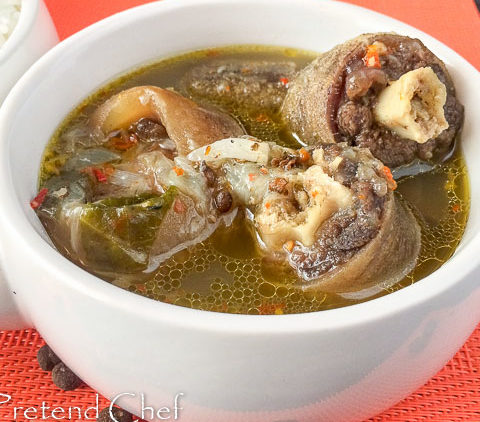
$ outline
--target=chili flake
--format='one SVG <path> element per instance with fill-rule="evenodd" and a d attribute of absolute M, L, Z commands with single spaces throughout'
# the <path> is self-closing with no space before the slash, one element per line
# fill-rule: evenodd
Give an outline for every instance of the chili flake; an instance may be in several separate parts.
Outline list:
<path fill-rule="evenodd" d="M 389 188 L 390 186 L 392 190 L 395 190 L 397 188 L 397 184 L 393 177 L 392 173 L 389 167 L 385 166 L 383 167 L 383 171 L 386 177 L 389 184 Z"/>
<path fill-rule="evenodd" d="M 211 150 L 211 147 L 212 146 L 208 145 L 205 150 L 205 155 L 208 155 L 209 154 Z"/>
<path fill-rule="evenodd" d="M 288 87 L 289 81 L 289 79 L 285 77 L 281 77 L 280 80 L 280 81 L 282 84 L 283 85 L 286 87 Z"/>
<path fill-rule="evenodd" d="M 266 175 L 268 174 L 268 170 L 264 167 L 261 167 L 259 171 L 263 174 Z"/>
<path fill-rule="evenodd" d="M 365 55 L 363 59 L 365 66 L 375 68 L 381 68 L 381 66 L 377 45 L 372 45 L 367 46 L 367 50 Z"/>
<path fill-rule="evenodd" d="M 175 166 L 171 169 L 173 169 L 177 175 L 178 176 L 182 176 L 184 174 L 184 170 L 182 168 Z"/>
<path fill-rule="evenodd" d="M 46 188 L 42 188 L 37 195 L 30 203 L 30 205 L 32 209 L 36 209 L 40 207 L 44 201 L 47 194 L 48 194 L 48 189 Z"/>
<path fill-rule="evenodd" d="M 254 181 L 256 176 L 254 173 L 249 173 L 248 176 L 250 181 Z"/>
<path fill-rule="evenodd" d="M 458 213 L 459 212 L 461 208 L 459 204 L 454 204 L 452 207 L 452 211 L 455 213 Z"/>
<path fill-rule="evenodd" d="M 300 160 L 303 163 L 307 162 L 310 158 L 310 154 L 306 149 L 302 148 L 299 150 Z"/>
<path fill-rule="evenodd" d="M 271 207 L 271 203 L 270 202 L 266 202 L 265 204 L 265 208 L 268 209 Z"/>
<path fill-rule="evenodd" d="M 98 182 L 102 183 L 106 183 L 107 181 L 107 177 L 104 172 L 101 169 L 95 168 L 92 169 L 94 175 Z"/>

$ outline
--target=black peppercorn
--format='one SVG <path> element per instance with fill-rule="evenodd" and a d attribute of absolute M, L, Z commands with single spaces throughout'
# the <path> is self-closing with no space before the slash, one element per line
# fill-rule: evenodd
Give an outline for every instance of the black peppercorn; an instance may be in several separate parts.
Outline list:
<path fill-rule="evenodd" d="M 220 190 L 215 194 L 214 199 L 215 205 L 219 212 L 224 213 L 228 212 L 231 208 L 233 203 L 233 200 L 232 196 L 228 190 Z"/>
<path fill-rule="evenodd" d="M 117 422 L 133 422 L 133 416 L 128 412 L 122 409 L 115 407 L 112 408 L 112 413 Z M 114 422 L 115 420 L 111 418 L 110 413 L 110 407 L 107 407 L 100 412 L 96 422 Z"/>
<path fill-rule="evenodd" d="M 55 366 L 56 365 L 61 362 L 61 361 L 52 350 L 48 345 L 44 345 L 38 350 L 37 357 L 38 362 L 40 367 L 45 371 L 52 371 Z"/>
<path fill-rule="evenodd" d="M 206 179 L 207 185 L 208 187 L 212 187 L 215 186 L 216 182 L 216 175 L 214 171 L 204 162 L 203 160 L 200 166 L 200 169 L 204 175 Z"/>
<path fill-rule="evenodd" d="M 141 118 L 136 124 L 131 126 L 129 130 L 133 132 L 143 140 L 160 139 L 168 137 L 165 127 L 160 123 L 151 119 L 147 118 Z"/>
<path fill-rule="evenodd" d="M 73 390 L 77 388 L 83 382 L 62 362 L 56 365 L 53 369 L 52 374 L 52 378 L 55 385 L 61 389 L 67 391 Z"/>

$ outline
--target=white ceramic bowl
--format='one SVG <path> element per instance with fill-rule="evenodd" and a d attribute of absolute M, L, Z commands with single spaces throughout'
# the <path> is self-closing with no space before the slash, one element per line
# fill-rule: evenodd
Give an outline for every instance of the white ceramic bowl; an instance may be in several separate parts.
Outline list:
<path fill-rule="evenodd" d="M 11 88 L 29 67 L 36 60 L 49 49 L 58 43 L 58 37 L 53 23 L 43 0 L 22 0 L 22 7 L 19 19 L 11 35 L 0 49 L 0 105 L 8 93 Z"/>
<path fill-rule="evenodd" d="M 399 22 L 360 8 L 329 1 L 299 0 L 168 0 L 136 8 L 102 21 L 61 43 L 33 66 L 10 93 L 0 113 L 0 225 L 1 260 L 6 280 L 0 285 L 0 320 L 3 328 L 34 326 L 65 362 L 89 384 L 107 397 L 129 392 L 137 396 L 123 396 L 120 405 L 137 414 L 141 412 L 140 392 L 145 394 L 145 404 L 157 408 L 170 406 L 176 393 L 182 392 L 180 420 L 196 422 L 358 421 L 386 409 L 422 385 L 444 365 L 467 338 L 480 319 L 479 259 L 480 239 L 480 120 L 478 113 L 480 78 L 478 72 L 461 57 L 431 37 Z M 35 194 L 41 153 L 58 124 L 87 95 L 120 74 L 147 61 L 195 49 L 223 45 L 249 43 L 289 46 L 321 51 L 358 34 L 375 31 L 393 31 L 421 38 L 449 66 L 467 113 L 462 143 L 471 179 L 471 212 L 466 233 L 455 255 L 437 271 L 413 286 L 367 303 L 318 313 L 276 316 L 231 315 L 193 310 L 153 301 L 115 287 L 78 268 L 53 249 L 28 202 Z"/>

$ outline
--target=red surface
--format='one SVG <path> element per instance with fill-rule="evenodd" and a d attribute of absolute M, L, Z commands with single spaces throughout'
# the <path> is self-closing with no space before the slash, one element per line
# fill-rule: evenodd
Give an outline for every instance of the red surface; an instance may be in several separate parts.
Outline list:
<path fill-rule="evenodd" d="M 343 1 L 365 7 L 385 14 L 405 22 L 424 31 L 440 40 L 466 58 L 480 70 L 480 15 L 474 4 L 474 0 L 345 0 Z M 154 0 L 45 0 L 57 26 L 58 32 L 61 39 L 65 38 L 86 26 L 109 15 L 128 8 L 153 1 Z"/>
<path fill-rule="evenodd" d="M 60 39 L 63 39 L 91 24 L 106 17 L 129 8 L 154 1 L 155 0 L 44 0 L 54 20 Z"/>
<path fill-rule="evenodd" d="M 370 420 L 372 422 L 417 422 L 424 421 L 443 422 L 480 422 L 480 326 L 464 346 L 446 366 L 422 388 L 386 412 Z M 36 352 L 43 342 L 36 330 L 0 332 L 0 402 L 4 400 L 3 394 L 12 395 L 12 401 L 0 406 L 0 422 L 13 421 L 13 406 L 40 408 L 42 401 L 52 408 L 56 406 L 78 406 L 84 411 L 95 404 L 96 393 L 86 385 L 72 392 L 62 392 L 52 384 L 50 375 L 40 370 L 35 360 Z M 480 69 L 480 16 L 471 0 L 347 0 L 349 2 L 376 10 L 401 20 L 419 28 L 432 35 L 451 47 Z M 148 2 L 144 0 L 45 0 L 55 21 L 60 37 L 64 38 L 93 22 L 124 9 Z M 79 421 L 92 420 L 93 411 L 88 415 L 89 419 L 75 417 L 75 410 L 72 417 L 63 420 Z M 100 409 L 108 403 L 100 398 Z M 26 420 L 22 415 L 17 421 Z"/>
<path fill-rule="evenodd" d="M 480 329 L 477 329 L 465 345 L 447 365 L 421 389 L 382 414 L 365 422 L 480 422 Z M 0 404 L 0 422 L 13 422 L 14 407 L 35 407 L 39 409 L 43 401 L 50 409 L 46 415 L 55 407 L 60 406 L 64 408 L 76 406 L 81 408 L 83 412 L 96 404 L 96 392 L 87 386 L 83 386 L 74 391 L 68 392 L 61 391 L 53 385 L 50 374 L 41 370 L 36 360 L 36 353 L 44 343 L 39 334 L 34 330 L 0 332 L 0 402 L 6 400 L 1 394 L 9 394 L 12 398 L 11 402 Z M 95 412 L 91 410 L 87 416 L 91 419 L 73 417 L 68 421 L 81 422 L 91 420 Z M 109 404 L 104 398 L 99 397 L 99 409 L 105 408 Z M 25 422 L 25 418 L 21 417 L 17 421 Z M 45 420 L 53 421 L 51 417 Z"/>

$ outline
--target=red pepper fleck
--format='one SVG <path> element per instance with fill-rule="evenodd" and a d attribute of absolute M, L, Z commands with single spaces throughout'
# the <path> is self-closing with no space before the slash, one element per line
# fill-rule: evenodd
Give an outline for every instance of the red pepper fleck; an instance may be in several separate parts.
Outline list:
<path fill-rule="evenodd" d="M 310 154 L 306 149 L 302 148 L 299 150 L 300 160 L 303 163 L 307 162 L 310 158 Z"/>
<path fill-rule="evenodd" d="M 461 208 L 459 204 L 454 204 L 452 207 L 452 211 L 455 213 L 458 213 L 459 212 Z"/>
<path fill-rule="evenodd" d="M 282 84 L 283 85 L 286 87 L 288 87 L 289 81 L 289 79 L 285 77 L 281 77 L 280 80 L 280 81 Z"/>
<path fill-rule="evenodd" d="M 389 167 L 384 165 L 383 170 L 388 179 L 390 180 L 394 177 L 393 176 Z"/>
<path fill-rule="evenodd" d="M 208 155 L 209 154 L 211 150 L 211 146 L 209 144 L 206 148 L 205 153 L 205 155 Z"/>
<path fill-rule="evenodd" d="M 265 175 L 269 174 L 268 173 L 268 171 L 265 167 L 261 167 L 260 170 L 261 173 Z"/>
<path fill-rule="evenodd" d="M 46 196 L 48 192 L 48 189 L 46 188 L 42 188 L 37 195 L 30 203 L 30 205 L 32 209 L 36 209 L 40 207 L 44 201 Z"/>
<path fill-rule="evenodd" d="M 184 170 L 182 168 L 175 166 L 171 169 L 173 169 L 177 175 L 178 176 L 182 176 L 184 174 Z"/>
<path fill-rule="evenodd" d="M 249 173 L 248 176 L 250 181 L 253 181 L 255 179 L 256 175 L 253 173 Z"/>
<path fill-rule="evenodd" d="M 377 68 L 381 68 L 381 64 L 378 51 L 377 46 L 372 44 L 367 47 L 367 50 L 365 55 L 363 59 L 365 66 L 370 67 Z"/>
<path fill-rule="evenodd" d="M 107 181 L 107 177 L 103 171 L 97 168 L 93 168 L 92 170 L 98 182 L 102 183 L 106 183 Z"/>
<path fill-rule="evenodd" d="M 383 167 L 383 171 L 387 179 L 389 186 L 393 190 L 395 190 L 397 188 L 397 184 L 393 177 L 392 173 L 389 167 L 385 166 Z"/>
<path fill-rule="evenodd" d="M 265 204 L 265 208 L 268 209 L 271 207 L 271 203 L 270 202 L 266 202 Z"/>

